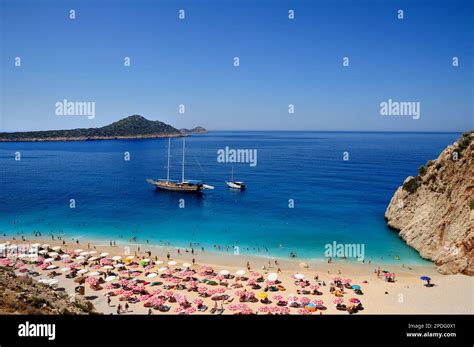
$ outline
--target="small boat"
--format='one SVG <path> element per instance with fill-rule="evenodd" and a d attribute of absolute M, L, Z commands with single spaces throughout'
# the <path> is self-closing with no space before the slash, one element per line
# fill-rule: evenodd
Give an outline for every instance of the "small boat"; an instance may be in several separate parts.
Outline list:
<path fill-rule="evenodd" d="M 156 180 L 150 179 L 146 179 L 147 182 L 155 186 L 157 189 L 162 190 L 180 192 L 199 192 L 205 189 L 214 189 L 214 187 L 206 184 L 199 180 L 185 180 L 184 176 L 185 160 L 185 139 L 183 136 L 183 146 L 182 169 L 182 177 L 181 181 L 175 180 L 170 180 L 169 174 L 170 166 L 170 147 L 171 143 L 169 137 L 168 153 L 167 179 L 160 179 Z"/>
<path fill-rule="evenodd" d="M 243 190 L 247 189 L 246 188 L 246 186 L 244 182 L 240 181 L 234 181 L 233 168 L 232 166 L 232 169 L 231 180 L 225 182 L 228 187 L 232 189 Z"/>

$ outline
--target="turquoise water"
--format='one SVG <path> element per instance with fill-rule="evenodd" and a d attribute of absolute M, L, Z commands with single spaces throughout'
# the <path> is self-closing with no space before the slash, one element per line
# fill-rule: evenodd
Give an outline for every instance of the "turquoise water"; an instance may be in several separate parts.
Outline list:
<path fill-rule="evenodd" d="M 364 244 L 366 260 L 383 257 L 386 262 L 399 255 L 404 263 L 423 263 L 422 259 L 385 225 L 384 212 L 394 192 L 407 176 L 416 174 L 418 166 L 435 157 L 449 144 L 455 141 L 459 134 L 449 133 L 363 133 L 341 132 L 210 132 L 209 134 L 190 137 L 186 141 L 186 178 L 203 180 L 217 188 L 200 195 L 191 195 L 156 191 L 144 178 L 166 178 L 167 139 L 34 143 L 0 143 L 0 231 L 9 235 L 23 233 L 29 235 L 35 230 L 73 237 L 125 241 L 136 235 L 138 243 L 169 244 L 188 247 L 190 242 L 209 251 L 215 245 L 232 247 L 238 245 L 241 253 L 287 257 L 292 250 L 300 258 L 317 259 L 324 258 L 324 245 L 331 242 Z M 238 149 L 257 149 L 257 164 L 254 168 L 247 163 L 234 164 L 235 178 L 246 182 L 249 188 L 243 192 L 229 191 L 224 182 L 230 175 L 232 164 L 217 162 L 217 150 L 227 147 Z M 181 173 L 181 139 L 172 139 L 171 177 L 179 180 Z M 21 152 L 21 161 L 14 161 L 15 152 Z M 130 152 L 131 161 L 124 161 L 124 152 Z M 70 199 L 76 199 L 76 208 L 70 209 Z M 349 152 L 349 161 L 342 160 L 344 151 Z M 289 208 L 288 199 L 294 199 L 294 208 Z M 184 199 L 185 208 L 179 208 L 180 199 Z"/>

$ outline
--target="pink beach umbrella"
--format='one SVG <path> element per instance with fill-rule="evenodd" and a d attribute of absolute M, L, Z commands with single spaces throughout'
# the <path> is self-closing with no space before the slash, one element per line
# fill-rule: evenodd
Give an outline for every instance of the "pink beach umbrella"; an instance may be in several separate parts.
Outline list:
<path fill-rule="evenodd" d="M 338 298 L 334 300 L 333 303 L 337 305 L 340 304 L 344 303 L 343 302 L 343 299 L 342 298 Z"/>
<path fill-rule="evenodd" d="M 302 308 L 301 308 L 297 310 L 297 313 L 300 315 L 308 315 L 309 313 L 306 309 Z"/>
<path fill-rule="evenodd" d="M 198 306 L 203 304 L 203 300 L 199 298 L 195 298 L 197 299 L 194 299 L 193 303 L 197 305 L 198 305 Z"/>
<path fill-rule="evenodd" d="M 269 307 L 265 306 L 262 306 L 258 308 L 258 311 L 263 313 L 267 313 L 271 311 L 270 310 Z"/>
<path fill-rule="evenodd" d="M 280 310 L 280 314 L 285 315 L 289 315 L 290 313 L 290 309 L 287 307 L 281 307 Z"/>
<path fill-rule="evenodd" d="M 302 297 L 300 301 L 302 305 L 308 305 L 306 304 L 310 303 L 311 300 L 310 299 L 306 297 Z"/>

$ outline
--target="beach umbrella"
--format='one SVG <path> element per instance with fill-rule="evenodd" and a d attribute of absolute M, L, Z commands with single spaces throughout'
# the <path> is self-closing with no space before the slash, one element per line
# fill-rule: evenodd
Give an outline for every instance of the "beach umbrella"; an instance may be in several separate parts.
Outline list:
<path fill-rule="evenodd" d="M 78 260 L 83 260 L 86 258 L 83 256 L 79 256 L 74 259 Z"/>
<path fill-rule="evenodd" d="M 55 265 L 50 265 L 45 268 L 48 270 L 56 269 L 59 267 Z"/>
<path fill-rule="evenodd" d="M 352 287 L 351 285 L 352 289 L 356 290 L 360 290 L 362 288 L 358 285 L 352 285 Z"/>
<path fill-rule="evenodd" d="M 59 251 L 61 248 L 61 246 L 56 246 L 52 248 L 54 251 Z"/>
<path fill-rule="evenodd" d="M 85 256 L 89 255 L 89 252 L 85 251 L 84 252 L 80 252 L 81 257 L 82 256 Z"/>
<path fill-rule="evenodd" d="M 154 278 L 158 276 L 157 273 L 151 273 L 146 276 L 148 278 Z"/>
<path fill-rule="evenodd" d="M 120 261 L 122 258 L 123 257 L 116 255 L 118 256 L 114 256 L 113 255 L 112 260 L 116 261 Z"/>
<path fill-rule="evenodd" d="M 169 268 L 165 267 L 161 267 L 157 270 L 160 272 L 163 272 L 167 270 Z"/>
<path fill-rule="evenodd" d="M 88 254 L 92 255 L 97 253 L 97 251 L 93 250 L 88 252 L 90 253 Z"/>
<path fill-rule="evenodd" d="M 106 283 L 107 282 L 111 282 L 117 279 L 117 277 L 115 276 L 109 276 L 105 278 Z"/>
<path fill-rule="evenodd" d="M 65 267 L 61 268 L 62 273 L 63 272 L 66 272 L 71 270 L 72 269 L 68 267 Z"/>
<path fill-rule="evenodd" d="M 267 293 L 263 292 L 260 293 L 256 296 L 260 299 L 266 299 L 268 297 Z"/>
<path fill-rule="evenodd" d="M 184 263 L 182 264 L 184 268 L 189 268 L 193 266 L 189 263 Z"/>
<path fill-rule="evenodd" d="M 96 276 L 100 275 L 100 273 L 96 271 L 92 272 L 91 272 L 87 275 L 90 276 Z"/>
<path fill-rule="evenodd" d="M 120 268 L 125 267 L 125 265 L 121 263 L 117 263 L 119 264 L 115 264 L 114 267 L 116 268 Z"/>
<path fill-rule="evenodd" d="M 76 253 L 80 253 L 84 251 L 81 249 L 77 249 L 73 251 Z"/>
<path fill-rule="evenodd" d="M 168 265 L 173 266 L 177 264 L 177 262 L 175 261 L 170 261 L 169 260 Z"/>
<path fill-rule="evenodd" d="M 231 273 L 227 270 L 221 270 L 220 273 L 222 276 L 226 276 L 230 274 Z"/>
<path fill-rule="evenodd" d="M 99 259 L 98 257 L 91 257 L 87 260 L 91 261 L 95 261 Z"/>
<path fill-rule="evenodd" d="M 103 269 L 110 270 L 114 268 L 114 267 L 110 265 L 106 265 L 102 267 Z"/>
<path fill-rule="evenodd" d="M 268 273 L 267 279 L 270 281 L 275 282 L 278 278 L 278 274 L 276 273 L 270 273 L 269 275 Z"/>
<path fill-rule="evenodd" d="M 344 303 L 343 302 L 343 299 L 342 298 L 338 298 L 334 300 L 333 303 L 337 305 L 340 304 Z"/>
<path fill-rule="evenodd" d="M 52 279 L 46 283 L 50 286 L 52 286 L 56 285 L 59 281 L 56 279 Z"/>
<path fill-rule="evenodd" d="M 84 274 L 88 272 L 88 270 L 86 269 L 82 269 L 77 272 L 79 274 Z"/>
<path fill-rule="evenodd" d="M 46 250 L 41 250 L 37 253 L 42 254 L 46 254 L 49 252 Z"/>
<path fill-rule="evenodd" d="M 45 263 L 49 263 L 54 261 L 54 259 L 52 258 L 48 258 L 44 260 Z"/>
<path fill-rule="evenodd" d="M 360 302 L 360 300 L 356 298 L 351 298 L 350 297 L 349 302 L 356 304 L 359 304 Z"/>
<path fill-rule="evenodd" d="M 304 274 L 298 273 L 297 272 L 294 276 L 294 278 L 295 278 L 299 280 L 301 280 L 305 277 Z"/>
<path fill-rule="evenodd" d="M 101 252 L 99 256 L 102 257 L 106 257 L 110 254 L 107 252 L 102 252 L 102 254 Z"/>
<path fill-rule="evenodd" d="M 421 280 L 426 281 L 430 281 L 431 279 L 431 278 L 427 276 L 424 276 L 420 277 Z"/>
<path fill-rule="evenodd" d="M 236 270 L 236 275 L 241 276 L 243 276 L 247 273 L 243 270 L 238 270 L 237 272 Z"/>
<path fill-rule="evenodd" d="M 299 262 L 299 266 L 303 268 L 309 268 L 309 265 L 306 263 L 305 262 L 301 262 L 300 264 Z"/>
<path fill-rule="evenodd" d="M 63 259 L 70 258 L 70 255 L 68 254 L 64 254 L 59 257 Z"/>

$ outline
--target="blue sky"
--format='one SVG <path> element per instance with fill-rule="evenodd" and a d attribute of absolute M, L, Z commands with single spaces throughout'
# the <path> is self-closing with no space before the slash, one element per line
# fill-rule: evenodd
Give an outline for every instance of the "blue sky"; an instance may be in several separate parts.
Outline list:
<path fill-rule="evenodd" d="M 60 129 L 101 126 L 133 114 L 140 114 L 150 119 L 160 120 L 180 128 L 200 125 L 215 130 L 342 130 L 389 131 L 462 131 L 474 128 L 473 49 L 474 36 L 473 1 L 448 0 L 444 1 L 229 1 L 198 0 L 190 1 L 74 1 L 0 0 L 0 74 L 1 84 L 0 131 Z M 97 118 L 90 120 L 83 116 L 55 116 L 55 103 L 64 99 L 75 101 L 95 101 Z M 380 102 L 389 100 L 421 102 L 421 118 L 380 116 Z M 178 20 L 178 9 L 186 9 L 186 20 Z M 404 9 L 405 20 L 397 20 L 397 9 Z M 459 57 L 460 67 L 452 68 L 452 56 Z M 292 21 L 287 18 L 288 9 L 294 9 L 296 18 Z M 350 57 L 350 67 L 342 67 L 343 56 Z M 22 67 L 14 67 L 14 58 L 22 57 Z M 131 67 L 123 67 L 123 58 L 131 57 Z M 241 67 L 233 67 L 234 56 L 240 57 Z M 295 104 L 295 115 L 288 114 L 288 104 Z M 68 19 L 70 9 L 76 10 L 76 20 Z M 184 114 L 178 114 L 178 104 L 187 106 Z"/>

